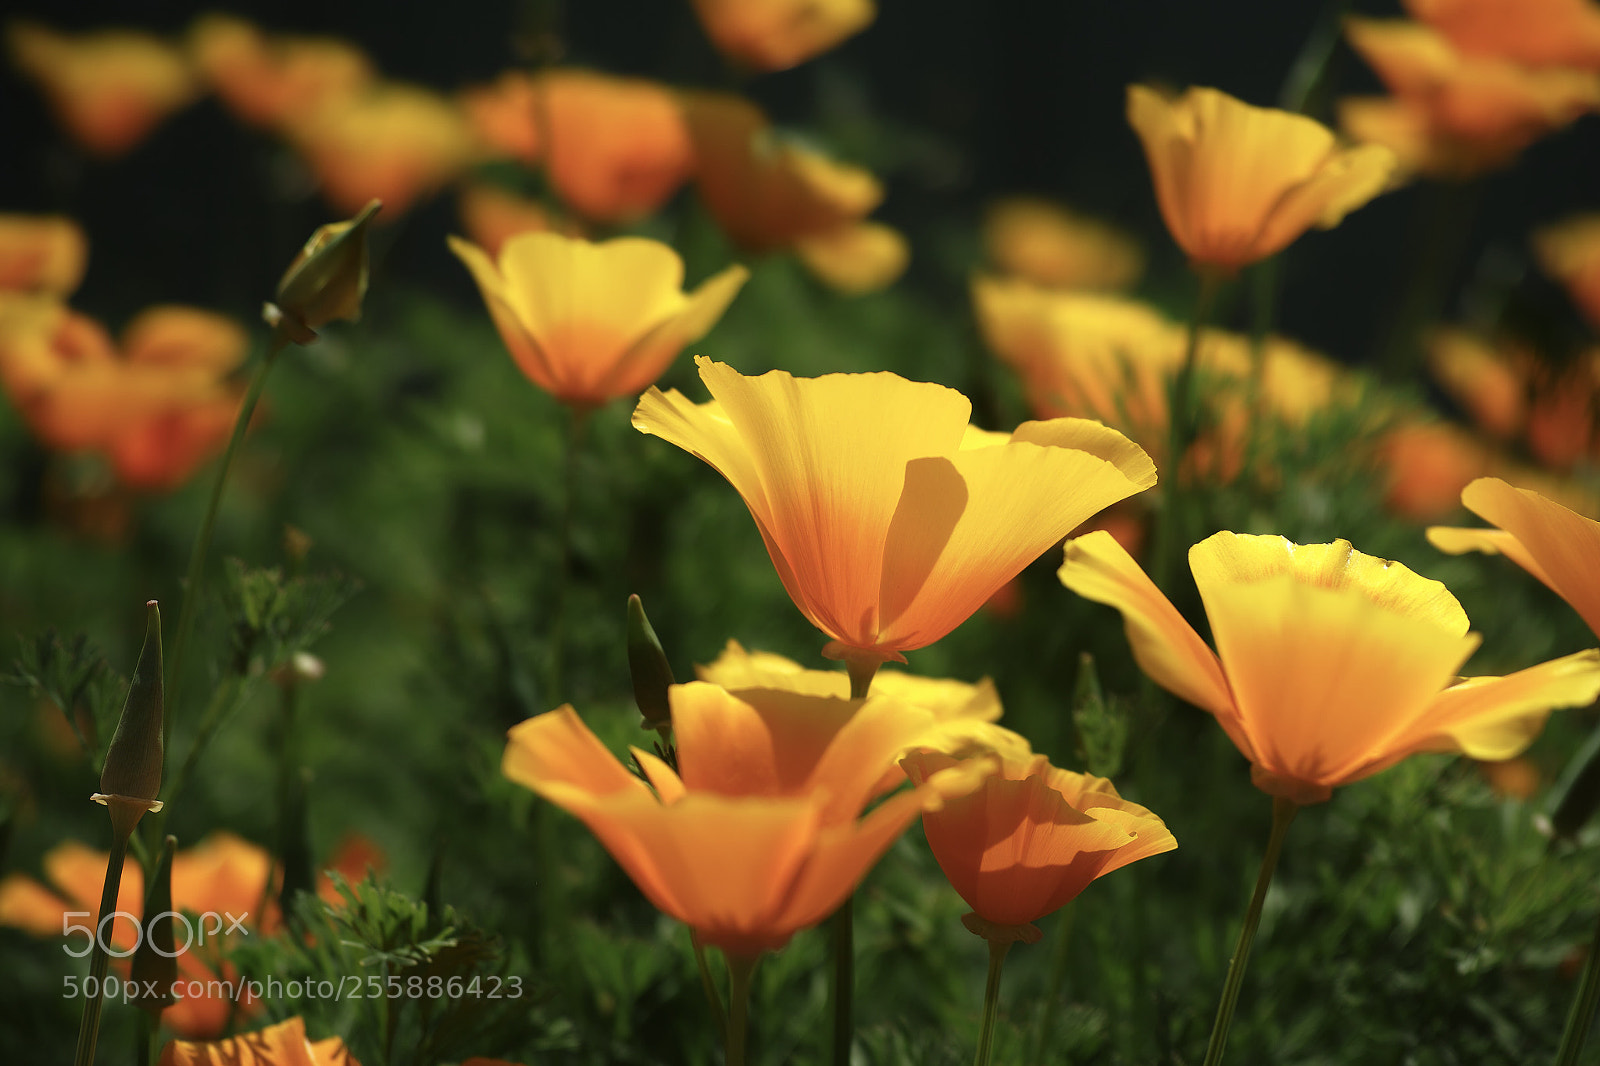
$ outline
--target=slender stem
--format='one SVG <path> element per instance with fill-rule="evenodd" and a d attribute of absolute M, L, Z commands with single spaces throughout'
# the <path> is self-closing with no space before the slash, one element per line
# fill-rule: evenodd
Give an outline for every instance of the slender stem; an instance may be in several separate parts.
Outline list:
<path fill-rule="evenodd" d="M 196 608 L 202 593 L 206 561 L 223 492 L 232 463 L 243 439 L 276 357 L 290 343 L 287 335 L 281 327 L 274 331 L 266 352 L 251 380 L 218 469 L 204 517 L 192 549 L 167 677 L 163 742 L 169 747 L 182 682 L 188 639 L 193 626 Z"/>
<path fill-rule="evenodd" d="M 975 1066 L 990 1066 L 994 1032 L 998 1011 L 999 993 L 1004 959 L 1013 942 L 1009 940 L 1004 941 L 988 940 L 989 958 L 983 1015 Z"/>
<path fill-rule="evenodd" d="M 565 645 L 566 612 L 572 566 L 572 534 L 575 510 L 577 458 L 588 413 L 588 409 L 574 406 L 568 408 L 569 416 L 564 433 L 562 465 L 562 511 L 560 529 L 560 558 L 549 639 L 549 666 L 546 705 L 553 705 L 561 701 L 565 695 L 562 691 Z"/>
<path fill-rule="evenodd" d="M 704 948 L 694 930 L 690 928 L 690 938 L 704 993 L 711 1008 L 714 1020 L 718 1028 L 727 1031 L 727 1019 L 711 973 Z"/>
<path fill-rule="evenodd" d="M 850 699 L 865 699 L 869 693 L 871 684 L 881 664 L 880 660 L 849 659 L 847 664 L 850 681 Z"/>
<path fill-rule="evenodd" d="M 116 831 L 107 864 L 101 900 L 93 933 L 93 948 L 89 976 L 95 986 L 93 995 L 86 993 L 74 1063 L 74 1066 L 93 1066 L 104 994 L 104 988 L 109 959 L 101 932 L 101 924 L 117 910 L 117 903 L 131 827 L 128 831 Z"/>
<path fill-rule="evenodd" d="M 1177 553 L 1185 501 L 1181 486 L 1181 470 L 1183 459 L 1195 437 L 1194 384 L 1201 336 L 1210 316 L 1222 278 L 1213 271 L 1203 270 L 1200 274 L 1198 291 L 1190 320 L 1183 361 L 1173 382 L 1169 407 L 1169 432 L 1164 467 L 1160 472 L 1164 497 L 1163 513 L 1157 526 L 1153 578 L 1158 587 L 1170 595 L 1171 576 Z"/>
<path fill-rule="evenodd" d="M 159 1053 L 158 1039 L 159 1027 L 148 1013 L 140 1011 L 135 1048 L 137 1066 L 152 1066 L 158 1061 Z"/>
<path fill-rule="evenodd" d="M 744 1066 L 748 1004 L 751 978 L 760 957 L 746 957 L 725 954 L 729 975 L 729 1011 L 725 1028 L 725 1066 Z"/>
<path fill-rule="evenodd" d="M 1287 831 L 1299 808 L 1293 801 L 1274 796 L 1271 833 L 1252 897 L 1241 928 L 1239 937 L 1228 971 L 1203 1066 L 1218 1066 L 1221 1060 L 1252 945 L 1264 903 Z"/>
<path fill-rule="evenodd" d="M 1597 1008 L 1600 1004 L 1600 921 L 1598 921 L 1591 941 L 1577 996 L 1569 1014 L 1555 1061 L 1556 1066 L 1576 1066 Z"/>
<path fill-rule="evenodd" d="M 1035 1029 L 1032 1052 L 1027 1061 L 1032 1062 L 1042 1061 L 1045 1048 L 1053 1036 L 1058 1013 L 1056 1005 L 1064 985 L 1069 957 L 1069 948 L 1077 904 L 1076 897 L 1058 911 L 1057 928 L 1047 989 Z"/>
<path fill-rule="evenodd" d="M 831 1060 L 834 1066 L 848 1066 L 853 1038 L 853 899 L 852 893 L 835 913 L 831 921 L 833 961 L 830 990 L 832 1023 Z"/>

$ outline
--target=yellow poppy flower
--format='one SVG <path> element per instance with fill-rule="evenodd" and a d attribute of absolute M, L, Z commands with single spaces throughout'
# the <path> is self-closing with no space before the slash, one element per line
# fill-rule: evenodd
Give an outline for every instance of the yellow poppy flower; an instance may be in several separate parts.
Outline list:
<path fill-rule="evenodd" d="M 107 157 L 124 154 L 146 136 L 167 115 L 192 101 L 199 91 L 193 71 L 179 48 L 150 34 L 123 30 L 109 30 L 70 36 L 36 23 L 18 21 L 7 26 L 8 47 L 17 66 L 44 89 L 60 122 L 88 152 Z"/>
<path fill-rule="evenodd" d="M 40 292 L 63 296 L 76 288 L 84 274 L 88 251 L 86 238 L 78 225 L 65 217 L 0 214 L 0 291 Z"/>
<path fill-rule="evenodd" d="M 1600 573 L 1594 562 L 1600 558 L 1600 524 L 1534 491 L 1514 486 L 1501 479 L 1492 477 L 1475 480 L 1461 492 L 1461 503 L 1498 529 L 1434 527 L 1428 530 L 1428 540 L 1441 550 L 1453 554 L 1475 551 L 1504 555 L 1553 590 L 1574 608 L 1594 632 L 1600 635 Z"/>
<path fill-rule="evenodd" d="M 1592 324 L 1600 329 L 1600 214 L 1586 214 L 1570 218 L 1535 232 L 1533 241 L 1536 254 L 1543 271 L 1561 282 Z"/>
<path fill-rule="evenodd" d="M 902 652 L 926 646 L 954 629 L 1033 559 L 1094 513 L 1155 483 L 1155 469 L 1145 452 L 1119 433 L 1097 423 L 1072 418 L 1025 423 L 1012 434 L 988 433 L 969 427 L 970 402 L 958 392 L 938 385 L 908 381 L 892 374 L 836 374 L 801 380 L 779 370 L 753 378 L 702 357 L 696 360 L 713 401 L 698 406 L 680 394 L 652 390 L 641 399 L 632 424 L 702 458 L 729 479 L 750 509 L 785 588 L 805 616 L 832 639 L 823 654 L 861 662 L 904 661 Z"/>
<path fill-rule="evenodd" d="M 1142 85 L 1128 88 L 1127 115 L 1144 146 L 1162 215 L 1173 237 L 1194 264 L 1229 272 L 1277 253 L 1311 227 L 1330 228 L 1385 189 L 1396 163 L 1392 152 L 1377 146 L 1341 147 L 1328 129 L 1303 115 L 1249 105 L 1214 89 L 1194 88 L 1175 99 Z"/>
<path fill-rule="evenodd" d="M 1333 788 L 1370 776 L 1414 753 L 1462 752 L 1478 759 L 1505 759 L 1520 753 L 1537 736 L 1551 708 L 1586 704 L 1600 694 L 1600 651 L 1589 650 L 1502 677 L 1457 678 L 1457 671 L 1480 643 L 1459 604 L 1442 584 L 1422 578 L 1402 565 L 1355 552 L 1347 541 L 1297 546 L 1283 538 L 1220 532 L 1190 548 L 1190 563 L 1218 650 L 1213 653 L 1131 558 L 1107 534 L 1097 533 L 1069 542 L 1059 578 L 1081 596 L 1119 608 L 1138 664 L 1154 682 L 1212 714 L 1252 766 L 1252 778 L 1261 790 L 1301 805 L 1328 799 Z"/>
<path fill-rule="evenodd" d="M 221 1040 L 204 1042 L 172 1041 L 163 1049 L 157 1066 L 360 1066 L 337 1035 L 313 1042 L 306 1036 L 303 1020 L 297 1016 L 262 1029 Z"/>
<path fill-rule="evenodd" d="M 1600 9 L 1587 0 L 1404 0 L 1404 6 L 1411 16 L 1431 26 L 1465 53 L 1500 57 L 1533 66 L 1564 66 L 1600 69 Z"/>
<path fill-rule="evenodd" d="M 1345 24 L 1349 44 L 1369 63 L 1411 119 L 1413 144 L 1403 150 L 1415 156 L 1407 162 L 1426 173 L 1437 175 L 1468 174 L 1504 164 L 1528 144 L 1600 105 L 1600 74 L 1572 68 L 1527 66 L 1494 56 L 1464 54 L 1445 37 L 1424 24 L 1399 20 L 1348 18 Z M 1373 121 L 1369 114 L 1367 133 L 1383 137 L 1387 130 L 1404 131 L 1402 123 Z"/>
<path fill-rule="evenodd" d="M 1142 806 L 1123 800 L 1109 780 L 1056 768 L 1042 754 L 1001 759 L 1000 768 L 974 791 L 922 814 L 928 844 L 948 880 L 974 912 L 964 921 L 979 935 L 1001 934 L 1032 942 L 1040 932 L 1030 924 L 1076 898 L 1094 880 L 1132 862 L 1177 848 L 1176 840 L 1161 819 Z M 959 763 L 952 755 L 916 751 L 901 761 L 909 777 L 916 784 Z"/>
<path fill-rule="evenodd" d="M 836 46 L 842 41 L 866 28 L 876 16 L 875 0 L 694 0 L 694 8 L 709 37 L 724 54 L 756 70 L 769 71 L 788 69 Z"/>
<path fill-rule="evenodd" d="M 886 799 L 862 818 L 877 783 L 909 744 L 929 730 L 934 714 L 885 695 L 860 701 L 769 690 L 734 694 L 714 685 L 695 681 L 669 689 L 678 769 L 639 749 L 631 751 L 649 784 L 630 773 L 593 735 L 570 706 L 527 720 L 510 730 L 502 772 L 583 820 L 655 907 L 691 926 L 699 940 L 742 959 L 780 948 L 797 932 L 831 915 L 890 844 L 922 809 L 975 786 L 990 765 L 966 766 Z"/>
<path fill-rule="evenodd" d="M 987 254 L 999 271 L 1043 286 L 1065 289 L 1121 290 L 1134 285 L 1144 271 L 1144 252 L 1132 238 L 1102 222 L 1076 214 L 1048 201 L 1029 198 L 1012 198 L 992 205 L 985 214 L 983 237 Z"/>
<path fill-rule="evenodd" d="M 671 247 L 645 238 L 621 238 L 595 243 L 551 233 L 525 233 L 508 239 L 496 263 L 474 244 L 452 237 L 449 245 L 474 276 L 498 330 L 519 367 L 537 385 L 568 405 L 594 407 L 614 398 L 638 394 L 657 379 L 682 349 L 710 330 L 749 276 L 744 267 L 735 264 L 704 282 L 692 293 L 681 292 L 683 264 Z"/>
<path fill-rule="evenodd" d="M 904 236 L 890 226 L 869 221 L 844 225 L 836 229 L 800 238 L 795 245 L 796 253 L 802 263 L 813 275 L 834 290 L 849 295 L 862 295 L 882 290 L 890 285 L 904 273 L 910 257 L 910 247 Z"/>

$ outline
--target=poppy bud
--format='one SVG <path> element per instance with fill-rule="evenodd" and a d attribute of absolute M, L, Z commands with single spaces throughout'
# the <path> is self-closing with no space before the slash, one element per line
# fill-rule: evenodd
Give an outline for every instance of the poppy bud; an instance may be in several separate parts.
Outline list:
<path fill-rule="evenodd" d="M 109 807 L 115 832 L 126 837 L 146 811 L 159 811 L 163 805 L 157 798 L 161 787 L 164 749 L 163 732 L 163 665 L 159 609 L 156 600 L 147 601 L 147 633 L 121 714 L 106 756 L 98 792 L 91 798 Z"/>
<path fill-rule="evenodd" d="M 675 682 L 671 668 L 660 642 L 645 613 L 639 595 L 633 594 L 628 599 L 627 647 L 635 701 L 644 719 L 642 727 L 664 731 L 672 725 L 667 689 Z"/>
<path fill-rule="evenodd" d="M 358 321 L 369 275 L 367 227 L 383 204 L 374 198 L 353 219 L 321 226 L 316 230 L 286 271 L 278 286 L 276 303 L 267 304 L 263 314 L 268 324 L 283 330 L 296 344 L 307 344 L 316 338 L 316 330 L 332 320 Z"/>

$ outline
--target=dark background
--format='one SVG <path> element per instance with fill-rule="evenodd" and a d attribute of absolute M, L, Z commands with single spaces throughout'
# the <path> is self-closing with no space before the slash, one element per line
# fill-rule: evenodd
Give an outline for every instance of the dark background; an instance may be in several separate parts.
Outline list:
<path fill-rule="evenodd" d="M 202 10 L 226 10 L 278 31 L 341 36 L 362 44 L 383 74 L 453 92 L 525 61 L 532 26 L 558 24 L 566 61 L 688 85 L 738 87 L 761 102 L 780 123 L 814 131 L 842 157 L 872 166 L 890 190 L 878 215 L 909 233 L 915 254 L 907 283 L 943 300 L 962 297 L 966 274 L 977 265 L 976 224 L 984 203 L 1004 194 L 1042 193 L 1117 222 L 1143 236 L 1153 260 L 1147 290 L 1181 313 L 1188 290 L 1182 260 L 1162 227 L 1139 144 L 1123 118 L 1124 86 L 1133 81 L 1213 85 L 1258 105 L 1277 102 L 1290 66 L 1329 10 L 1277 0 L 1080 0 L 887 0 L 874 25 L 836 50 L 794 70 L 737 80 L 702 36 L 687 0 L 488 0 L 451 4 L 310 3 L 230 4 L 63 2 L 18 4 L 12 11 L 69 31 L 122 24 L 177 35 Z M 306 233 L 332 215 L 288 152 L 267 135 L 239 124 L 211 97 L 171 116 L 127 156 L 110 162 L 87 159 L 59 133 L 36 88 L 8 69 L 0 78 L 0 142 L 8 146 L 0 178 L 0 210 L 65 212 L 82 220 L 92 238 L 91 270 L 74 303 L 114 324 L 152 302 L 188 302 L 250 316 Z M 1465 242 L 1443 309 L 1448 317 L 1473 316 L 1475 297 L 1512 295 L 1569 334 L 1580 328 L 1564 298 L 1530 263 L 1526 237 L 1530 228 L 1600 204 L 1600 119 L 1590 117 L 1532 146 L 1514 167 L 1485 178 L 1473 209 L 1451 222 Z M 1423 183 L 1382 197 L 1328 233 L 1312 232 L 1285 258 L 1278 317 L 1281 330 L 1350 363 L 1368 362 L 1406 276 L 1426 252 L 1417 220 L 1438 188 Z M 470 304 L 476 295 L 441 241 L 455 226 L 453 198 L 443 193 L 420 205 L 388 236 L 379 278 L 429 286 Z M 1362 61 L 1340 43 L 1311 112 L 1324 119 L 1337 95 L 1379 91 Z M 1351 7 L 1367 15 L 1399 15 L 1397 4 L 1374 0 Z"/>

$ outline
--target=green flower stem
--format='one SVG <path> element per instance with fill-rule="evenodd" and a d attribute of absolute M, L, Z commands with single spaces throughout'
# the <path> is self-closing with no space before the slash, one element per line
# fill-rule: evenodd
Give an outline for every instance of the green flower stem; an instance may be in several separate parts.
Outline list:
<path fill-rule="evenodd" d="M 850 699 L 864 699 L 869 693 L 871 684 L 881 664 L 881 660 L 850 659 L 847 663 L 850 681 Z"/>
<path fill-rule="evenodd" d="M 1271 833 L 1252 897 L 1241 928 L 1239 937 L 1228 971 L 1203 1066 L 1217 1066 L 1221 1061 L 1256 930 L 1259 924 L 1263 906 L 1279 857 L 1287 831 L 1299 808 L 1293 801 L 1274 796 Z"/>
<path fill-rule="evenodd" d="M 1600 1002 L 1600 921 L 1597 921 L 1594 935 L 1591 940 L 1577 996 L 1569 1014 L 1555 1061 L 1556 1066 L 1577 1066 L 1587 1035 Z"/>
<path fill-rule="evenodd" d="M 116 911 L 119 891 L 132 826 L 128 831 L 114 831 L 114 841 L 108 860 L 100 905 L 95 921 L 90 971 L 95 990 L 93 995 L 86 994 L 73 1066 L 93 1066 L 103 1001 L 105 980 L 108 967 L 109 957 L 103 945 L 100 923 Z"/>
<path fill-rule="evenodd" d="M 705 950 L 694 930 L 690 928 L 690 938 L 703 990 L 718 1028 L 726 1032 L 727 1026 L 727 1019 L 708 964 Z"/>
<path fill-rule="evenodd" d="M 253 375 L 219 466 L 203 520 L 192 549 L 184 589 L 184 595 L 175 633 L 166 689 L 166 711 L 164 719 L 164 744 L 170 748 L 172 728 L 180 695 L 188 641 L 203 588 L 206 562 L 223 491 L 235 456 L 240 446 L 277 356 L 291 342 L 283 326 L 274 329 L 264 357 Z"/>
<path fill-rule="evenodd" d="M 748 1005 L 751 977 L 760 958 L 725 954 L 729 975 L 729 1007 L 725 1030 L 725 1066 L 744 1066 Z"/>
<path fill-rule="evenodd" d="M 1034 1034 L 1032 1053 L 1026 1061 L 1034 1062 L 1043 1061 L 1044 1049 L 1053 1038 L 1058 1012 L 1055 1007 L 1064 985 L 1069 958 L 1069 949 L 1077 904 L 1075 897 L 1057 912 L 1057 927 L 1046 993 L 1042 1003 Z"/>
<path fill-rule="evenodd" d="M 975 1066 L 990 1066 L 994 1032 L 998 1011 L 999 993 L 1004 959 L 1014 941 L 988 940 L 989 958 L 983 1015 Z"/>
<path fill-rule="evenodd" d="M 1202 270 L 1199 276 L 1199 287 L 1190 320 L 1183 362 L 1172 384 L 1169 405 L 1169 430 L 1167 447 L 1160 473 L 1164 502 L 1163 512 L 1156 530 L 1153 580 L 1159 588 L 1171 596 L 1171 577 L 1179 549 L 1180 531 L 1185 525 L 1186 494 L 1180 491 L 1180 472 L 1183 458 L 1196 436 L 1195 381 L 1201 335 L 1208 322 L 1221 286 L 1222 276 L 1214 271 Z"/>
<path fill-rule="evenodd" d="M 844 901 L 831 920 L 833 964 L 829 994 L 832 1019 L 831 1060 L 834 1066 L 849 1066 L 851 1045 L 853 1041 L 853 907 L 854 893 Z"/>

